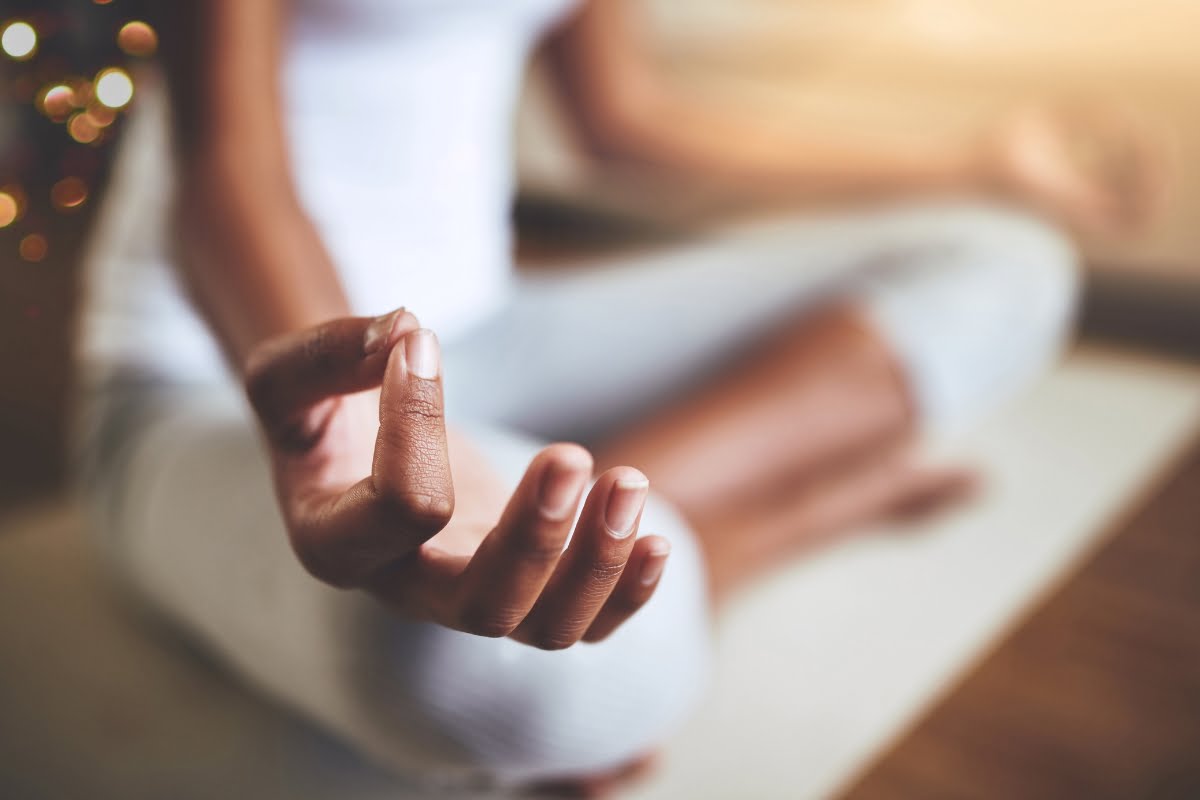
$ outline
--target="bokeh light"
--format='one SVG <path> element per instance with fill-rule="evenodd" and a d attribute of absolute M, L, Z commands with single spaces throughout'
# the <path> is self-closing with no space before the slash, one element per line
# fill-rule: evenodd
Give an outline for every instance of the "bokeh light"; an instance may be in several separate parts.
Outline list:
<path fill-rule="evenodd" d="M 33 55 L 37 46 L 37 34 L 33 27 L 27 23 L 18 21 L 8 24 L 0 35 L 0 46 L 9 57 L 18 60 L 25 60 Z"/>
<path fill-rule="evenodd" d="M 78 177 L 70 176 L 57 181 L 51 189 L 51 201 L 55 208 L 61 211 L 73 210 L 83 205 L 88 196 L 87 185 Z"/>
<path fill-rule="evenodd" d="M 54 121 L 64 121 L 76 107 L 75 92 L 69 86 L 62 84 L 57 84 L 46 90 L 42 96 L 41 107 L 44 113 Z"/>
<path fill-rule="evenodd" d="M 74 104 L 76 108 L 83 108 L 91 104 L 94 99 L 94 88 L 92 82 L 86 78 L 80 77 L 73 77 L 63 82 L 72 90 L 74 98 Z"/>
<path fill-rule="evenodd" d="M 94 85 L 96 98 L 104 105 L 118 110 L 128 104 L 132 98 L 134 89 L 130 76 L 123 70 L 119 68 L 107 68 L 98 74 Z"/>
<path fill-rule="evenodd" d="M 83 144 L 88 144 L 93 142 L 99 137 L 101 130 L 85 112 L 78 112 L 72 116 L 67 125 L 70 136 L 76 141 Z"/>
<path fill-rule="evenodd" d="M 22 238 L 19 244 L 19 254 L 24 260 L 35 263 L 44 260 L 48 252 L 48 243 L 44 235 L 33 233 Z"/>
<path fill-rule="evenodd" d="M 117 112 L 103 105 L 95 104 L 87 109 L 85 113 L 89 120 L 93 124 L 99 128 L 104 128 L 114 123 L 117 117 Z"/>
<path fill-rule="evenodd" d="M 117 37 L 118 46 L 127 54 L 139 57 L 148 57 L 156 51 L 158 42 L 157 34 L 151 26 L 142 21 L 132 21 L 125 24 L 120 30 Z"/>
<path fill-rule="evenodd" d="M 6 192 L 0 192 L 0 228 L 4 228 L 11 224 L 17 219 L 19 207 L 16 198 Z"/>

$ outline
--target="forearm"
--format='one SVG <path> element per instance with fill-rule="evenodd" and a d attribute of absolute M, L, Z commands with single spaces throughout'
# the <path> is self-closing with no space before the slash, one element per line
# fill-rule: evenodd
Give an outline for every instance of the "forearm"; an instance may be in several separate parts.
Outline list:
<path fill-rule="evenodd" d="M 632 10 L 621 0 L 593 1 L 553 38 L 549 50 L 566 104 L 578 123 L 580 136 L 595 156 L 612 161 L 623 161 L 693 183 L 710 183 L 740 193 L 792 198 L 801 193 L 875 193 L 955 190 L 977 187 L 985 182 L 983 143 L 968 136 L 937 139 L 921 134 L 900 143 L 895 136 L 822 134 L 800 119 L 789 120 L 774 109 L 726 101 L 691 93 L 669 80 L 639 38 Z"/>
<path fill-rule="evenodd" d="M 625 160 L 659 171 L 716 182 L 736 191 L 758 195 L 818 193 L 823 194 L 885 194 L 918 191 L 941 192 L 983 188 L 986 179 L 981 146 L 971 137 L 935 139 L 911 137 L 906 141 L 866 134 L 847 136 L 827 135 L 746 109 L 723 108 L 676 92 L 651 94 L 640 107 L 628 108 L 601 127 L 603 138 L 599 148 L 606 158 Z"/>
<path fill-rule="evenodd" d="M 239 159 L 213 153 L 184 167 L 176 211 L 176 231 L 181 249 L 179 264 L 188 292 L 221 343 L 231 364 L 239 369 L 254 346 L 272 336 L 301 329 L 350 313 L 335 267 L 319 235 L 291 188 L 290 175 L 268 183 L 254 182 L 238 164 Z"/>
<path fill-rule="evenodd" d="M 334 268 L 318 234 L 298 202 L 288 161 L 279 78 L 284 8 L 278 0 L 245 3 L 238 0 L 182 0 L 160 10 L 178 165 L 178 194 L 174 217 L 182 274 L 191 295 L 222 344 L 232 365 L 239 369 L 251 349 L 262 339 L 346 314 L 348 307 Z"/>

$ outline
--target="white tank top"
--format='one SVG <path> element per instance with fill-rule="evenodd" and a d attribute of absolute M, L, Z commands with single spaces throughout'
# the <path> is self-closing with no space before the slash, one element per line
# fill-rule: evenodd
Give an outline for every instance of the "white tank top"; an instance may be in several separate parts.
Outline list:
<path fill-rule="evenodd" d="M 295 0 L 282 77 L 294 178 L 301 199 L 333 257 L 355 313 L 378 314 L 403 304 L 418 314 L 423 323 L 450 339 L 496 308 L 504 298 L 511 264 L 512 116 L 528 54 L 545 29 L 574 6 L 575 0 Z M 184 299 L 168 259 L 165 211 L 169 195 L 165 104 L 148 90 L 131 122 L 86 264 L 87 296 L 79 349 L 86 371 L 105 373 L 115 367 L 130 367 L 184 380 L 213 378 L 225 370 L 215 343 L 199 316 Z"/>

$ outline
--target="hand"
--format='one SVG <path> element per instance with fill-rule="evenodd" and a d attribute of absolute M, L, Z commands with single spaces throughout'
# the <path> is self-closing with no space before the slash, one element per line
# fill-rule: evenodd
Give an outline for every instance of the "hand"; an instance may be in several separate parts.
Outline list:
<path fill-rule="evenodd" d="M 1097 110 L 1071 113 L 1059 109 L 1031 108 L 1012 116 L 987 137 L 983 149 L 984 170 L 990 183 L 1001 191 L 1029 203 L 1075 227 L 1092 232 L 1129 231 L 1145 226 L 1159 208 L 1166 184 L 1159 138 L 1151 134 L 1144 122 L 1127 115 Z"/>
<path fill-rule="evenodd" d="M 406 616 L 489 637 L 509 637 L 547 650 L 605 638 L 643 605 L 654 592 L 670 545 L 660 537 L 636 538 L 649 483 L 639 471 L 622 466 L 603 473 L 590 491 L 577 524 L 574 517 L 593 466 L 589 453 L 576 445 L 554 444 L 537 455 L 507 503 L 479 459 L 457 448 L 453 474 L 443 413 L 440 360 L 436 338 L 403 309 L 380 319 L 346 318 L 263 343 L 251 354 L 245 372 L 247 391 L 270 446 L 278 498 L 293 549 L 310 574 L 334 586 L 364 588 Z M 464 489 L 455 508 L 455 481 Z"/>

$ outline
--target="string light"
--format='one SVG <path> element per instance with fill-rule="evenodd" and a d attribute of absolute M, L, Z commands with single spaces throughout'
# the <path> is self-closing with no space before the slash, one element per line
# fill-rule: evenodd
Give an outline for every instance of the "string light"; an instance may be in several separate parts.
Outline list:
<path fill-rule="evenodd" d="M 110 108 L 117 109 L 121 108 L 128 104 L 132 98 L 134 90 L 132 80 L 126 72 L 119 68 L 114 67 L 103 70 L 98 74 L 94 84 L 95 95 L 99 102 Z"/>
<path fill-rule="evenodd" d="M 64 82 L 73 91 L 74 105 L 77 108 L 83 108 L 89 105 L 94 99 L 94 88 L 92 82 L 86 78 L 80 77 L 73 77 Z"/>
<path fill-rule="evenodd" d="M 104 106 L 97 104 L 88 108 L 85 113 L 89 121 L 98 128 L 104 128 L 114 123 L 117 117 L 117 111 Z"/>
<path fill-rule="evenodd" d="M 51 119 L 58 122 L 65 121 L 75 107 L 75 95 L 70 86 L 59 84 L 46 89 L 42 94 L 40 104 L 42 111 Z"/>
<path fill-rule="evenodd" d="M 0 228 L 5 228 L 14 222 L 18 216 L 19 207 L 16 198 L 7 192 L 0 192 Z"/>
<path fill-rule="evenodd" d="M 33 27 L 26 22 L 16 21 L 6 26 L 0 36 L 0 46 L 8 56 L 16 60 L 26 60 L 34 54 L 37 46 L 37 34 Z"/>
<path fill-rule="evenodd" d="M 68 133 L 76 141 L 82 144 L 89 144 L 93 142 L 99 137 L 101 130 L 90 118 L 85 112 L 77 112 L 72 116 L 67 124 Z"/>
<path fill-rule="evenodd" d="M 86 201 L 88 193 L 86 184 L 79 177 L 69 176 L 55 183 L 51 191 L 51 202 L 59 211 L 68 211 L 78 208 Z"/>
<path fill-rule="evenodd" d="M 48 252 L 48 242 L 44 236 L 36 233 L 31 233 L 22 238 L 19 244 L 19 254 L 25 260 L 34 263 L 42 261 L 46 256 Z"/>
<path fill-rule="evenodd" d="M 117 37 L 118 46 L 129 55 L 139 57 L 148 57 L 156 51 L 158 42 L 156 33 L 152 27 L 145 22 L 136 20 L 126 23 L 120 30 Z"/>
<path fill-rule="evenodd" d="M 0 22 L 0 57 L 21 61 L 35 60 L 33 69 L 25 68 L 19 71 L 14 81 L 13 99 L 27 103 L 51 121 L 64 124 L 67 134 L 78 144 L 91 145 L 106 141 L 106 129 L 113 126 L 134 97 L 135 85 L 130 73 L 122 67 L 111 66 L 101 70 L 90 79 L 76 75 L 54 74 L 60 62 L 52 58 L 45 62 L 40 53 L 50 45 L 40 40 L 39 32 L 29 21 L 11 20 Z M 68 148 L 59 165 L 58 176 L 38 185 L 39 194 L 48 183 L 51 187 L 48 194 L 51 207 L 61 213 L 70 213 L 86 205 L 91 197 L 88 181 L 101 157 L 98 151 L 88 148 Z M 29 198 L 19 184 L 12 182 L 0 185 L 0 229 L 9 228 L 17 239 L 20 258 L 31 263 L 43 262 L 49 254 L 50 242 L 44 231 L 36 231 L 36 218 L 27 214 Z M 156 30 L 142 20 L 132 19 L 120 25 L 114 43 L 128 57 L 149 58 L 157 52 L 159 42 Z M 98 6 L 108 6 L 112 0 L 92 0 Z"/>
<path fill-rule="evenodd" d="M 16 60 L 26 60 L 34 54 L 37 46 L 37 34 L 33 27 L 25 22 L 14 22 L 7 25 L 0 36 L 0 46 L 8 56 Z"/>

